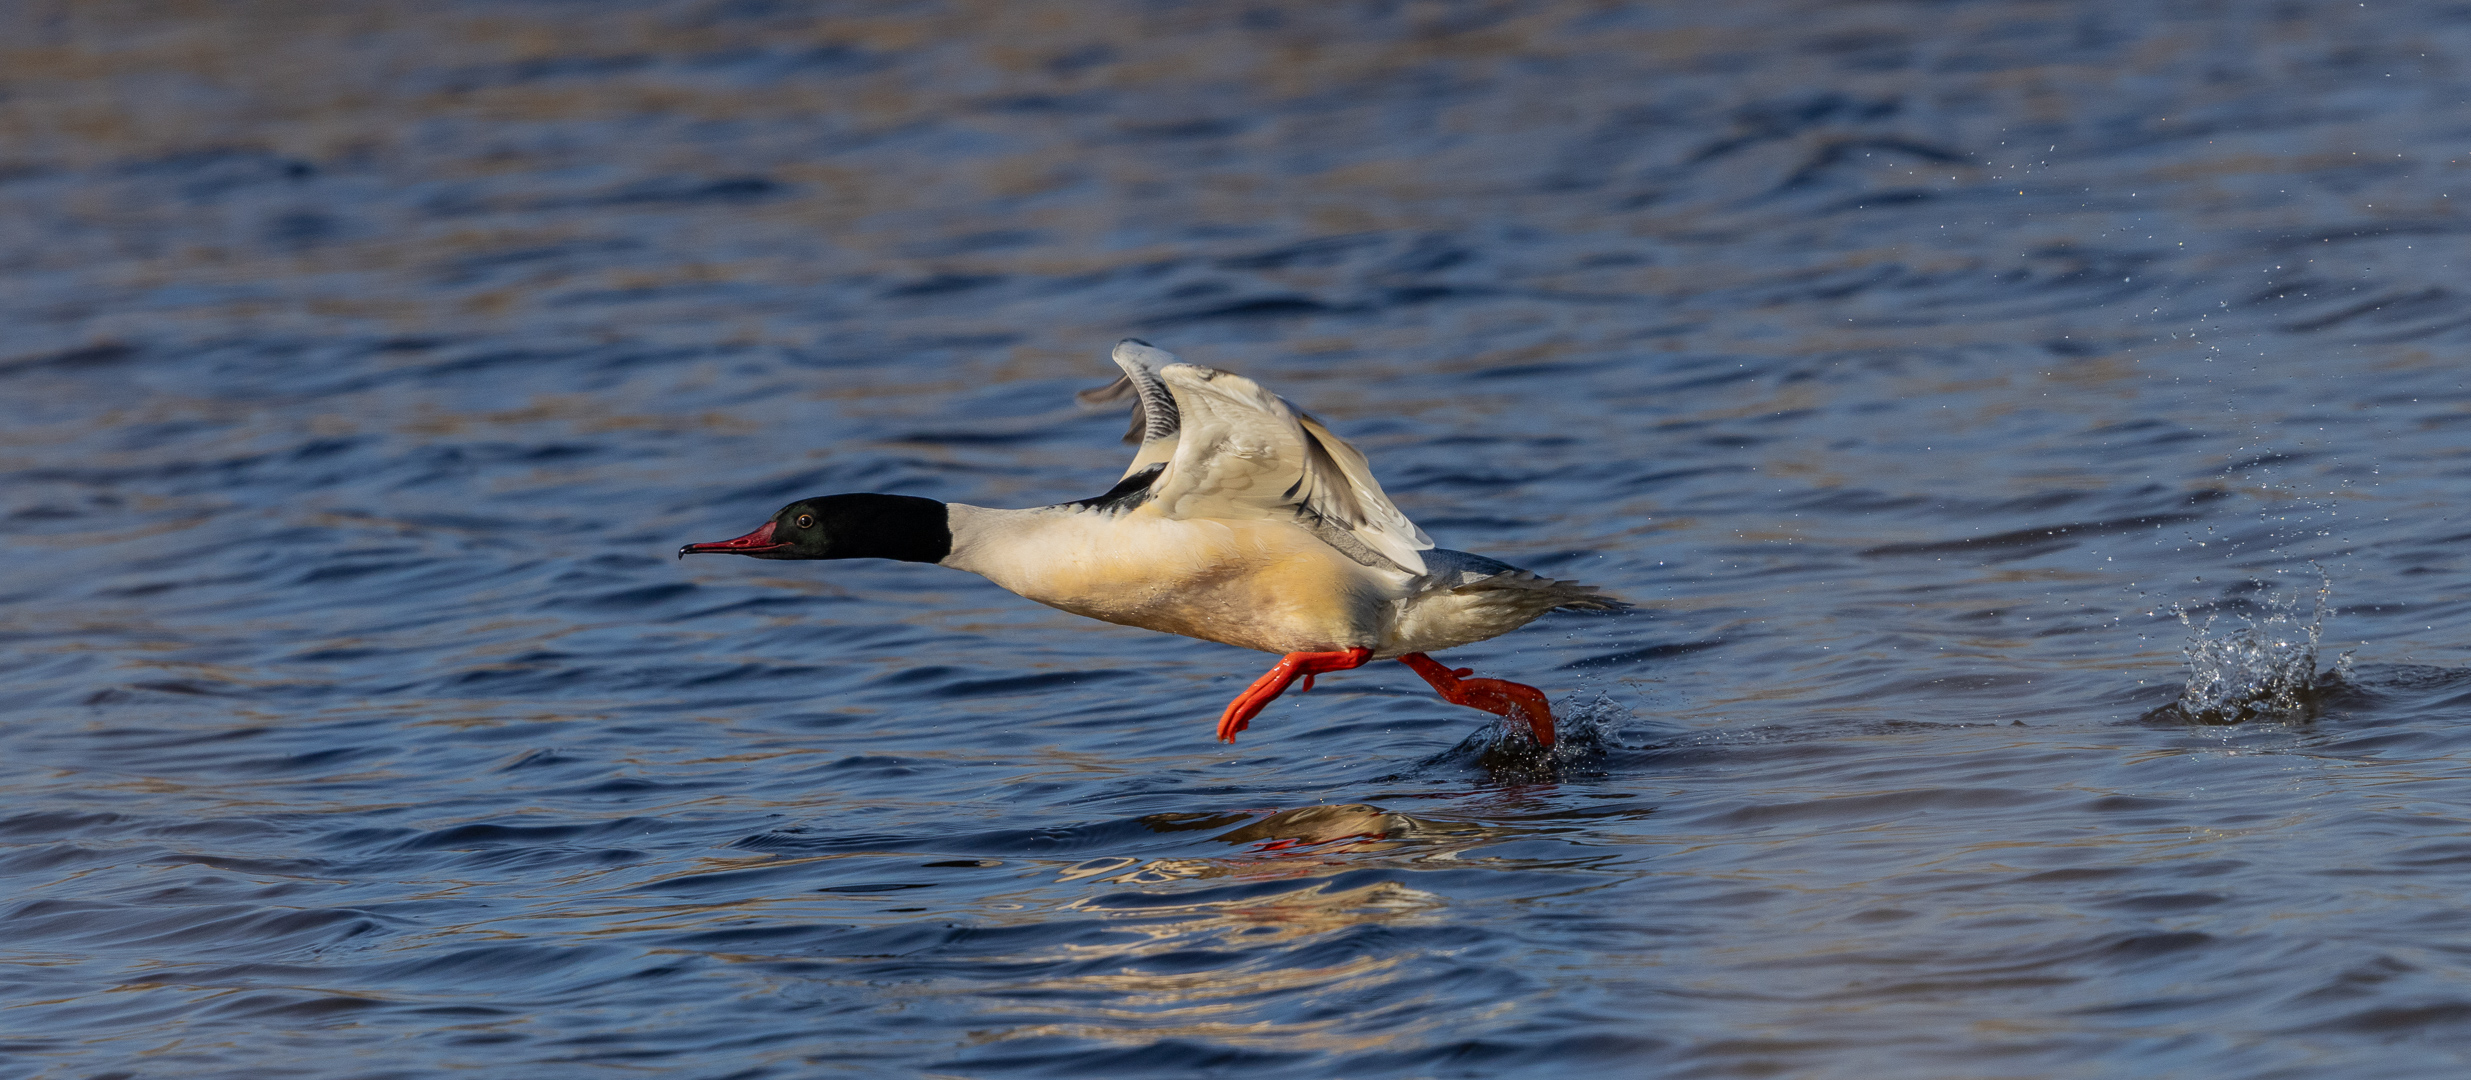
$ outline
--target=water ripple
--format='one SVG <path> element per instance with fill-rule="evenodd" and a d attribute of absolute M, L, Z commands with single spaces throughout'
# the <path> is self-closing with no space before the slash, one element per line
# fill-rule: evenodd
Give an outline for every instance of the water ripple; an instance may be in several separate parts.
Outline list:
<path fill-rule="evenodd" d="M 814 14 L 778 4 L 655 0 L 576 19 L 545 8 L 0 8 L 0 326 L 0 783 L 3 1074 L 327 1077 L 622 1068 L 686 1075 L 1306 1075 L 2453 1076 L 2466 1045 L 2462 706 L 2464 389 L 2451 165 L 2471 24 L 2405 6 L 1860 5 L 1157 8 L 1044 4 Z M 1642 605 L 1626 618 L 1555 617 L 1452 658 L 1552 693 L 1563 736 L 1550 752 L 1384 663 L 1279 700 L 1232 749 L 1209 737 L 1218 710 L 1265 660 L 1064 616 L 934 566 L 673 561 L 678 543 L 740 533 L 791 498 L 874 489 L 1004 506 L 1087 498 L 1122 469 L 1121 419 L 1070 406 L 1132 332 L 1271 384 L 1366 449 L 1398 501 L 1444 543 L 1595 583 Z"/>

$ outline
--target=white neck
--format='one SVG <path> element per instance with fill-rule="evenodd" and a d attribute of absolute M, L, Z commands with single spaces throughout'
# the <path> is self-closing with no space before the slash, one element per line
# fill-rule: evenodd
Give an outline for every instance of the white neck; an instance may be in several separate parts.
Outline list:
<path fill-rule="evenodd" d="M 1001 573 L 1005 565 L 1018 559 L 1025 548 L 1039 547 L 1036 537 L 1044 520 L 1058 517 L 1053 512 L 1042 509 L 1006 509 L 981 507 L 958 503 L 948 503 L 947 525 L 952 537 L 951 549 L 940 565 L 979 574 L 1005 584 Z"/>

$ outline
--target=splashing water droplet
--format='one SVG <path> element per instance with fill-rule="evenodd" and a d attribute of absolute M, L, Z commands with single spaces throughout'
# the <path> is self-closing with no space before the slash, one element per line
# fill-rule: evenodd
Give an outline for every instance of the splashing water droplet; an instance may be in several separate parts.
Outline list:
<path fill-rule="evenodd" d="M 1495 782 L 1518 783 L 1548 782 L 1583 775 L 1600 774 L 1609 755 L 1621 747 L 1615 733 L 1634 716 L 1630 709 L 1598 690 L 1590 700 L 1567 698 L 1552 703 L 1557 719 L 1558 738 L 1551 749 L 1540 747 L 1532 740 L 1524 722 L 1501 719 L 1477 729 L 1458 745 L 1418 764 L 1418 772 L 1442 767 L 1479 769 Z"/>
<path fill-rule="evenodd" d="M 2221 627 L 2221 613 L 2209 613 L 2200 624 L 2187 608 L 2174 604 L 2172 611 L 2192 634 L 2181 650 L 2188 666 L 2188 681 L 2178 700 L 2151 713 L 2148 717 L 2167 718 L 2166 714 L 2201 723 L 2235 723 L 2262 717 L 2306 718 L 2324 689 L 2345 676 L 2351 654 L 2343 653 L 2321 679 L 2315 670 L 2325 611 L 2332 592 L 2330 576 L 2316 566 L 2320 581 L 2303 620 L 2300 609 L 2304 594 L 2268 597 L 2261 605 L 2262 615 L 2238 615 L 2239 625 Z"/>

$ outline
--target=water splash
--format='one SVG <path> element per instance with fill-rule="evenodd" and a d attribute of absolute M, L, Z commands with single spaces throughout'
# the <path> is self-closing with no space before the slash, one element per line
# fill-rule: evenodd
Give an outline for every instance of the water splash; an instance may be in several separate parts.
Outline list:
<path fill-rule="evenodd" d="M 1494 782 L 1515 783 L 1546 782 L 1603 771 L 1610 755 L 1620 747 L 1614 737 L 1617 729 L 1634 718 L 1631 710 L 1600 690 L 1592 699 L 1581 701 L 1566 699 L 1551 703 L 1557 720 L 1557 739 L 1550 749 L 1536 744 L 1523 721 L 1502 719 L 1478 729 L 1457 745 L 1419 763 L 1407 776 L 1437 770 L 1478 769 Z"/>
<path fill-rule="evenodd" d="M 2326 607 L 2332 593 L 2332 579 L 2318 566 L 2319 584 L 2312 594 L 2273 595 L 2258 605 L 2261 615 L 2239 614 L 2237 625 L 2222 625 L 2222 613 L 2208 613 L 2200 624 L 2188 608 L 2174 604 L 2172 611 L 2191 632 L 2181 650 L 2188 666 L 2188 681 L 2177 700 L 2146 715 L 2150 718 L 2226 724 L 2264 717 L 2307 718 L 2324 692 L 2342 680 L 2349 667 L 2350 653 L 2339 655 L 2331 669 L 2319 676 L 2317 663 Z M 2309 603 L 2304 619 L 2300 610 L 2303 599 Z"/>

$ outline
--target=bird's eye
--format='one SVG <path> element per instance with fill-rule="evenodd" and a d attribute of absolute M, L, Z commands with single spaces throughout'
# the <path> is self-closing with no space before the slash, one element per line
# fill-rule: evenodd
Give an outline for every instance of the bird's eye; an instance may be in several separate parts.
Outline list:
<path fill-rule="evenodd" d="M 797 528 L 804 529 L 812 528 L 815 523 L 815 518 L 810 514 L 801 514 L 795 519 L 794 523 Z"/>

